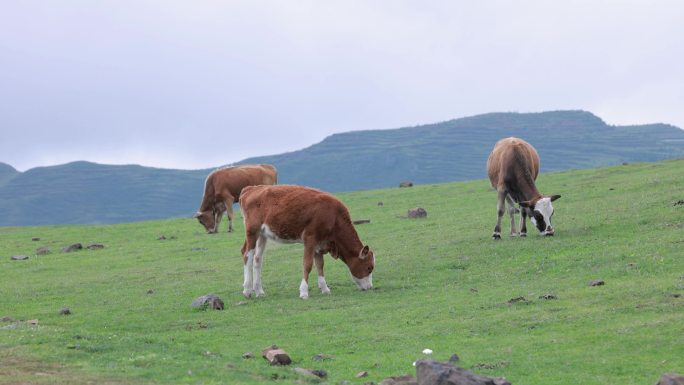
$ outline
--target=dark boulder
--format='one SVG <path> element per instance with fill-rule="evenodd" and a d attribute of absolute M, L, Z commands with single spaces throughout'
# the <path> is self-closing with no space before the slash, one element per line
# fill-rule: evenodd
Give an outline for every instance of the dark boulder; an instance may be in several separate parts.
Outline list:
<path fill-rule="evenodd" d="M 71 245 L 70 245 L 62 249 L 62 252 L 67 253 L 77 251 L 83 249 L 83 247 L 81 243 L 76 243 Z"/>
<path fill-rule="evenodd" d="M 408 210 L 408 217 L 411 218 L 423 218 L 427 217 L 427 213 L 425 209 L 423 208 L 417 207 L 419 208 L 413 208 Z"/>
<path fill-rule="evenodd" d="M 445 363 L 426 359 L 421 359 L 416 362 L 417 381 L 419 385 L 510 385 L 510 382 L 502 378 L 492 378 L 478 375 L 462 368 Z"/>
<path fill-rule="evenodd" d="M 220 310 L 224 310 L 224 302 L 217 296 L 213 294 L 209 294 L 197 298 L 192 302 L 191 306 L 196 309 L 203 310 L 209 309 Z"/>

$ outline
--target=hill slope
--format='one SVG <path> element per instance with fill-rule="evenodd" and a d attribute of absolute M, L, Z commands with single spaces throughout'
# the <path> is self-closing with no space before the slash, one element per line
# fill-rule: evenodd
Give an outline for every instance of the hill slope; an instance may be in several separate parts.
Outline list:
<path fill-rule="evenodd" d="M 495 142 L 502 137 L 519 136 L 531 142 L 541 154 L 543 171 L 549 171 L 620 164 L 624 162 L 653 161 L 684 156 L 684 131 L 670 125 L 658 124 L 639 126 L 609 126 L 591 113 L 580 111 L 558 111 L 532 114 L 494 113 L 423 126 L 386 130 L 363 131 L 332 135 L 321 142 L 299 151 L 277 155 L 246 159 L 239 163 L 272 163 L 279 169 L 279 183 L 301 184 L 336 192 L 394 186 L 404 179 L 418 183 L 430 183 L 484 178 L 486 159 Z M 5 184 L 0 183 L 0 226 L 69 223 L 113 223 L 192 215 L 199 203 L 204 179 L 210 170 L 170 170 L 131 166 L 109 166 L 83 162 L 77 162 L 59 166 L 37 168 L 10 177 Z"/>
<path fill-rule="evenodd" d="M 238 216 L 235 234 L 207 235 L 195 221 L 181 219 L 113 225 L 0 228 L 0 314 L 16 321 L 0 321 L 0 383 L 61 384 L 314 384 L 293 372 L 294 366 L 327 371 L 326 384 L 379 382 L 386 377 L 416 372 L 411 364 L 426 347 L 435 352 L 429 357 L 444 361 L 457 352 L 462 367 L 489 376 L 504 376 L 512 383 L 553 385 L 654 384 L 664 372 L 684 372 L 684 259 L 682 255 L 684 220 L 684 190 L 683 160 L 544 174 L 539 177 L 540 191 L 564 195 L 554 203 L 556 235 L 547 239 L 532 233 L 526 238 L 490 239 L 495 222 L 496 195 L 485 180 L 338 194 L 354 219 L 367 218 L 371 223 L 357 226 L 360 238 L 375 251 L 374 289 L 363 293 L 356 288 L 343 261 L 325 257 L 325 277 L 333 293 L 325 297 L 316 288 L 316 273 L 310 276 L 310 299 L 298 299 L 302 270 L 302 245 L 268 245 L 264 254 L 263 281 L 266 298 L 242 298 L 243 266 L 240 250 L 245 232 Z M 275 343 L 292 356 L 292 366 L 273 367 L 259 357 L 260 350 Z M 197 311 L 190 308 L 192 299 L 212 292 L 224 299 L 225 311 Z M 59 249 L 75 242 L 102 242 L 105 249 L 63 253 Z M 427 209 L 427 219 L 405 219 L 407 209 L 418 206 Z M 34 255 L 38 247 L 49 247 L 51 255 Z M 69 317 L 58 314 L 63 305 L 72 309 Z M 29 260 L 11 261 L 11 255 L 28 255 Z M 603 279 L 606 285 L 589 287 L 589 281 Z M 244 352 L 254 352 L 257 358 L 242 359 Z M 17 320 L 39 320 L 35 327 Z M 361 370 L 369 372 L 366 378 L 355 378 Z M 329 359 L 312 360 L 321 353 Z M 156 240 L 163 233 L 168 240 Z"/>

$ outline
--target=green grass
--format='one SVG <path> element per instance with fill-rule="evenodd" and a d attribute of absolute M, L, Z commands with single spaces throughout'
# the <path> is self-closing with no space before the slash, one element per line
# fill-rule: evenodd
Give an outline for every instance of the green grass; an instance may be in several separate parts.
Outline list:
<path fill-rule="evenodd" d="M 298 299 L 302 246 L 268 244 L 263 273 L 266 298 L 246 300 L 241 296 L 242 264 L 239 252 L 243 239 L 241 219 L 237 219 L 235 234 L 206 235 L 196 220 L 180 219 L 113 225 L 0 228 L 0 315 L 19 320 L 39 319 L 38 327 L 0 321 L 0 383 L 224 384 L 229 383 L 292 384 L 300 379 L 289 367 L 271 367 L 260 356 L 261 349 L 275 343 L 292 355 L 293 366 L 327 370 L 330 385 L 345 380 L 358 384 L 413 372 L 412 363 L 425 347 L 433 350 L 433 359 L 446 360 L 455 352 L 461 357 L 461 366 L 488 376 L 505 376 L 514 384 L 653 384 L 664 372 L 684 372 L 684 205 L 672 205 L 684 197 L 684 160 L 542 174 L 537 183 L 543 193 L 564 195 L 555 205 L 556 237 L 543 238 L 531 233 L 527 239 L 505 238 L 497 242 L 490 239 L 495 222 L 495 194 L 484 180 L 340 194 L 355 219 L 370 219 L 372 223 L 357 226 L 360 237 L 376 251 L 375 290 L 358 292 L 343 264 L 326 256 L 326 277 L 333 295 L 321 296 L 313 279 L 310 300 Z M 227 303 L 224 311 L 195 311 L 189 306 L 193 298 L 209 293 L 217 294 Z M 106 244 L 105 250 L 61 253 L 59 249 L 74 242 Z M 428 219 L 406 220 L 406 210 L 418 206 L 426 208 Z M 315 363 L 311 357 L 322 352 L 335 358 Z M 53 253 L 35 257 L 35 248 L 48 246 Z M 605 286 L 588 287 L 592 279 L 605 279 Z M 17 253 L 31 256 L 27 261 L 10 261 Z M 258 357 L 247 361 L 240 355 L 251 350 Z M 72 316 L 58 314 L 63 306 L 71 307 Z M 509 304 L 508 300 L 522 296 L 528 301 Z M 556 300 L 538 299 L 543 294 L 555 294 Z M 368 378 L 355 378 L 357 372 L 368 371 Z"/>

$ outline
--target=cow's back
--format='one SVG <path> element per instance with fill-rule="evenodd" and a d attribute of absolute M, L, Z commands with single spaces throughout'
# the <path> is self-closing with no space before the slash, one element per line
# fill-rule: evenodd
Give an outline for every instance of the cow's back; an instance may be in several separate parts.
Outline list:
<path fill-rule="evenodd" d="M 249 166 L 238 166 L 218 170 L 211 175 L 214 193 L 218 195 L 225 195 L 228 193 L 233 197 L 235 202 L 237 202 L 243 189 L 248 186 L 271 184 L 277 183 L 277 173 L 274 167 L 270 165 L 251 165 Z"/>
<path fill-rule="evenodd" d="M 314 189 L 300 186 L 284 185 L 260 185 L 247 187 L 243 190 L 240 200 L 240 204 L 244 217 L 251 223 L 266 224 L 275 234 L 284 239 L 296 239 L 300 237 L 303 230 L 307 228 L 314 228 L 318 231 L 331 232 L 336 221 L 340 216 L 348 218 L 349 214 L 345 207 L 338 199 L 327 193 Z"/>
<path fill-rule="evenodd" d="M 538 154 L 532 145 L 521 139 L 513 137 L 509 137 L 498 141 L 495 145 L 487 161 L 487 170 L 491 185 L 497 190 L 504 187 L 509 180 L 516 179 L 516 173 L 523 172 L 528 173 L 534 181 L 538 175 L 540 166 L 540 162 Z"/>

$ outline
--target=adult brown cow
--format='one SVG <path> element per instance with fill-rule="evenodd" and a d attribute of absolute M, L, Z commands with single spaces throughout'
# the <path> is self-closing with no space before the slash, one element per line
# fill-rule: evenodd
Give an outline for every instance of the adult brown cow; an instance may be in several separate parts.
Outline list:
<path fill-rule="evenodd" d="M 554 211 L 552 202 L 561 197 L 560 195 L 544 196 L 536 189 L 535 180 L 538 175 L 540 162 L 538 154 L 532 145 L 519 138 L 509 137 L 497 142 L 488 158 L 487 165 L 488 174 L 491 184 L 498 191 L 497 212 L 498 216 L 492 239 L 500 239 L 501 221 L 505 208 L 505 201 L 509 201 L 509 213 L 511 220 L 511 236 L 517 236 L 515 225 L 516 201 L 521 207 L 521 225 L 520 236 L 524 238 L 527 234 L 526 223 L 526 217 L 530 216 L 532 222 L 543 235 L 551 236 L 555 233 L 551 221 Z"/>
<path fill-rule="evenodd" d="M 258 298 L 265 294 L 262 287 L 261 276 L 264 249 L 268 239 L 283 243 L 299 242 L 304 244 L 303 275 L 299 290 L 301 299 L 308 299 L 308 280 L 314 261 L 318 271 L 318 286 L 324 294 L 329 294 L 330 290 L 325 281 L 323 268 L 324 264 L 323 257 L 324 253 L 330 253 L 333 258 L 340 259 L 348 266 L 353 280 L 362 291 L 372 288 L 372 273 L 375 263 L 374 255 L 367 245 L 363 245 L 351 221 L 348 210 L 343 203 L 330 194 L 314 189 L 298 186 L 280 185 L 278 186 L 257 186 L 247 187 L 243 190 L 240 202 L 245 228 L 246 238 L 242 249 L 244 268 L 243 294 L 249 298 L 254 292 Z"/>
<path fill-rule="evenodd" d="M 242 189 L 252 185 L 272 185 L 277 183 L 277 172 L 274 166 L 266 164 L 258 165 L 244 165 L 217 169 L 209 174 L 205 180 L 204 193 L 199 210 L 193 216 L 204 226 L 208 233 L 217 233 L 219 225 L 223 212 L 227 212 L 229 224 L 227 232 L 233 232 L 233 203 L 238 203 Z"/>

